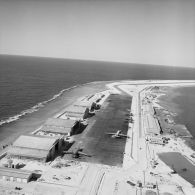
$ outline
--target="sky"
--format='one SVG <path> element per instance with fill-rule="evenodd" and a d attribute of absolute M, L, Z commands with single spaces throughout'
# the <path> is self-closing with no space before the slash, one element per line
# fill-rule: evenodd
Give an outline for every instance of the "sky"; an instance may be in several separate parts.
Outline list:
<path fill-rule="evenodd" d="M 150 64 L 177 66 L 188 66 L 195 67 L 195 0 L 54 0 L 0 0 L 0 54 L 20 55 L 50 57 L 108 61 Z"/>

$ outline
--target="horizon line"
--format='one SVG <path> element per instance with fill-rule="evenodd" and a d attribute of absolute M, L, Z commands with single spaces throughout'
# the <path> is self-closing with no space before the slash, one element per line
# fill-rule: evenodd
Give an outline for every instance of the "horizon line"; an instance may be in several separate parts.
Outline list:
<path fill-rule="evenodd" d="M 156 64 L 145 63 L 133 62 L 116 61 L 100 60 L 91 59 L 77 58 L 70 58 L 72 57 L 68 58 L 67 57 L 65 58 L 61 57 L 49 56 L 43 56 L 29 55 L 13 54 L 4 53 L 0 53 L 0 55 L 13 56 L 28 57 L 47 58 L 63 60 L 75 60 L 88 61 L 101 62 L 114 63 L 131 64 L 149 65 L 154 66 L 162 66 L 166 67 L 183 68 L 190 68 L 194 69 L 195 67 L 193 66 L 182 66 L 172 65 Z"/>

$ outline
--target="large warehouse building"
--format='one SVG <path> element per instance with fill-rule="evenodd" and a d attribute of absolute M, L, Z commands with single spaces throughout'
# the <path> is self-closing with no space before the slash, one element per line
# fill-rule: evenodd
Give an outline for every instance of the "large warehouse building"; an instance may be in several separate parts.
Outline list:
<path fill-rule="evenodd" d="M 21 135 L 13 144 L 8 150 L 7 153 L 8 156 L 20 158 L 31 159 L 42 161 L 46 162 L 53 159 L 55 157 L 55 153 L 60 149 L 59 139 L 57 138 L 49 137 L 44 137 L 29 135 Z"/>
<path fill-rule="evenodd" d="M 40 131 L 44 132 L 46 134 L 57 135 L 68 136 L 74 134 L 74 133 L 79 126 L 79 122 L 75 120 L 64 119 L 58 118 L 49 118 L 41 128 Z"/>

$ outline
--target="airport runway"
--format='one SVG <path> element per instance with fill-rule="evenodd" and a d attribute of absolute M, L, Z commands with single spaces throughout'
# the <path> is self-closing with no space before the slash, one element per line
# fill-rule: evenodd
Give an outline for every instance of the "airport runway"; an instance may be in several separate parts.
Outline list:
<path fill-rule="evenodd" d="M 128 126 L 128 114 L 131 107 L 131 96 L 125 94 L 120 95 L 110 95 L 107 99 L 103 104 L 101 108 L 96 114 L 96 115 L 89 119 L 89 124 L 82 134 L 75 136 L 76 142 L 69 150 L 70 151 L 74 150 L 79 147 L 83 148 L 83 152 L 92 155 L 92 157 L 85 157 L 83 156 L 76 160 L 94 163 L 99 163 L 107 165 L 116 166 L 122 166 L 124 149 L 125 149 L 126 138 L 113 138 L 109 135 L 105 134 L 107 132 L 115 132 L 118 130 L 122 130 L 122 133 L 127 134 Z M 67 154 L 63 157 L 66 159 L 72 159 L 72 155 Z"/>

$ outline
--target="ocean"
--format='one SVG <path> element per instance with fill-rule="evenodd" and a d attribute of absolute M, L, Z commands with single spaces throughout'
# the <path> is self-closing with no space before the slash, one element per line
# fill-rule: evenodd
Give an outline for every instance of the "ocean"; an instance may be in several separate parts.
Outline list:
<path fill-rule="evenodd" d="M 0 127 L 7 123 L 20 119 L 21 116 L 31 113 L 46 105 L 50 101 L 54 99 L 64 92 L 63 90 L 82 84 L 95 81 L 123 80 L 128 79 L 128 80 L 161 79 L 195 79 L 195 69 L 189 68 L 180 68 L 161 66 L 146 65 L 105 62 L 78 60 L 58 59 L 35 57 L 12 56 L 6 55 L 0 55 Z M 195 124 L 193 124 L 194 128 Z"/>

